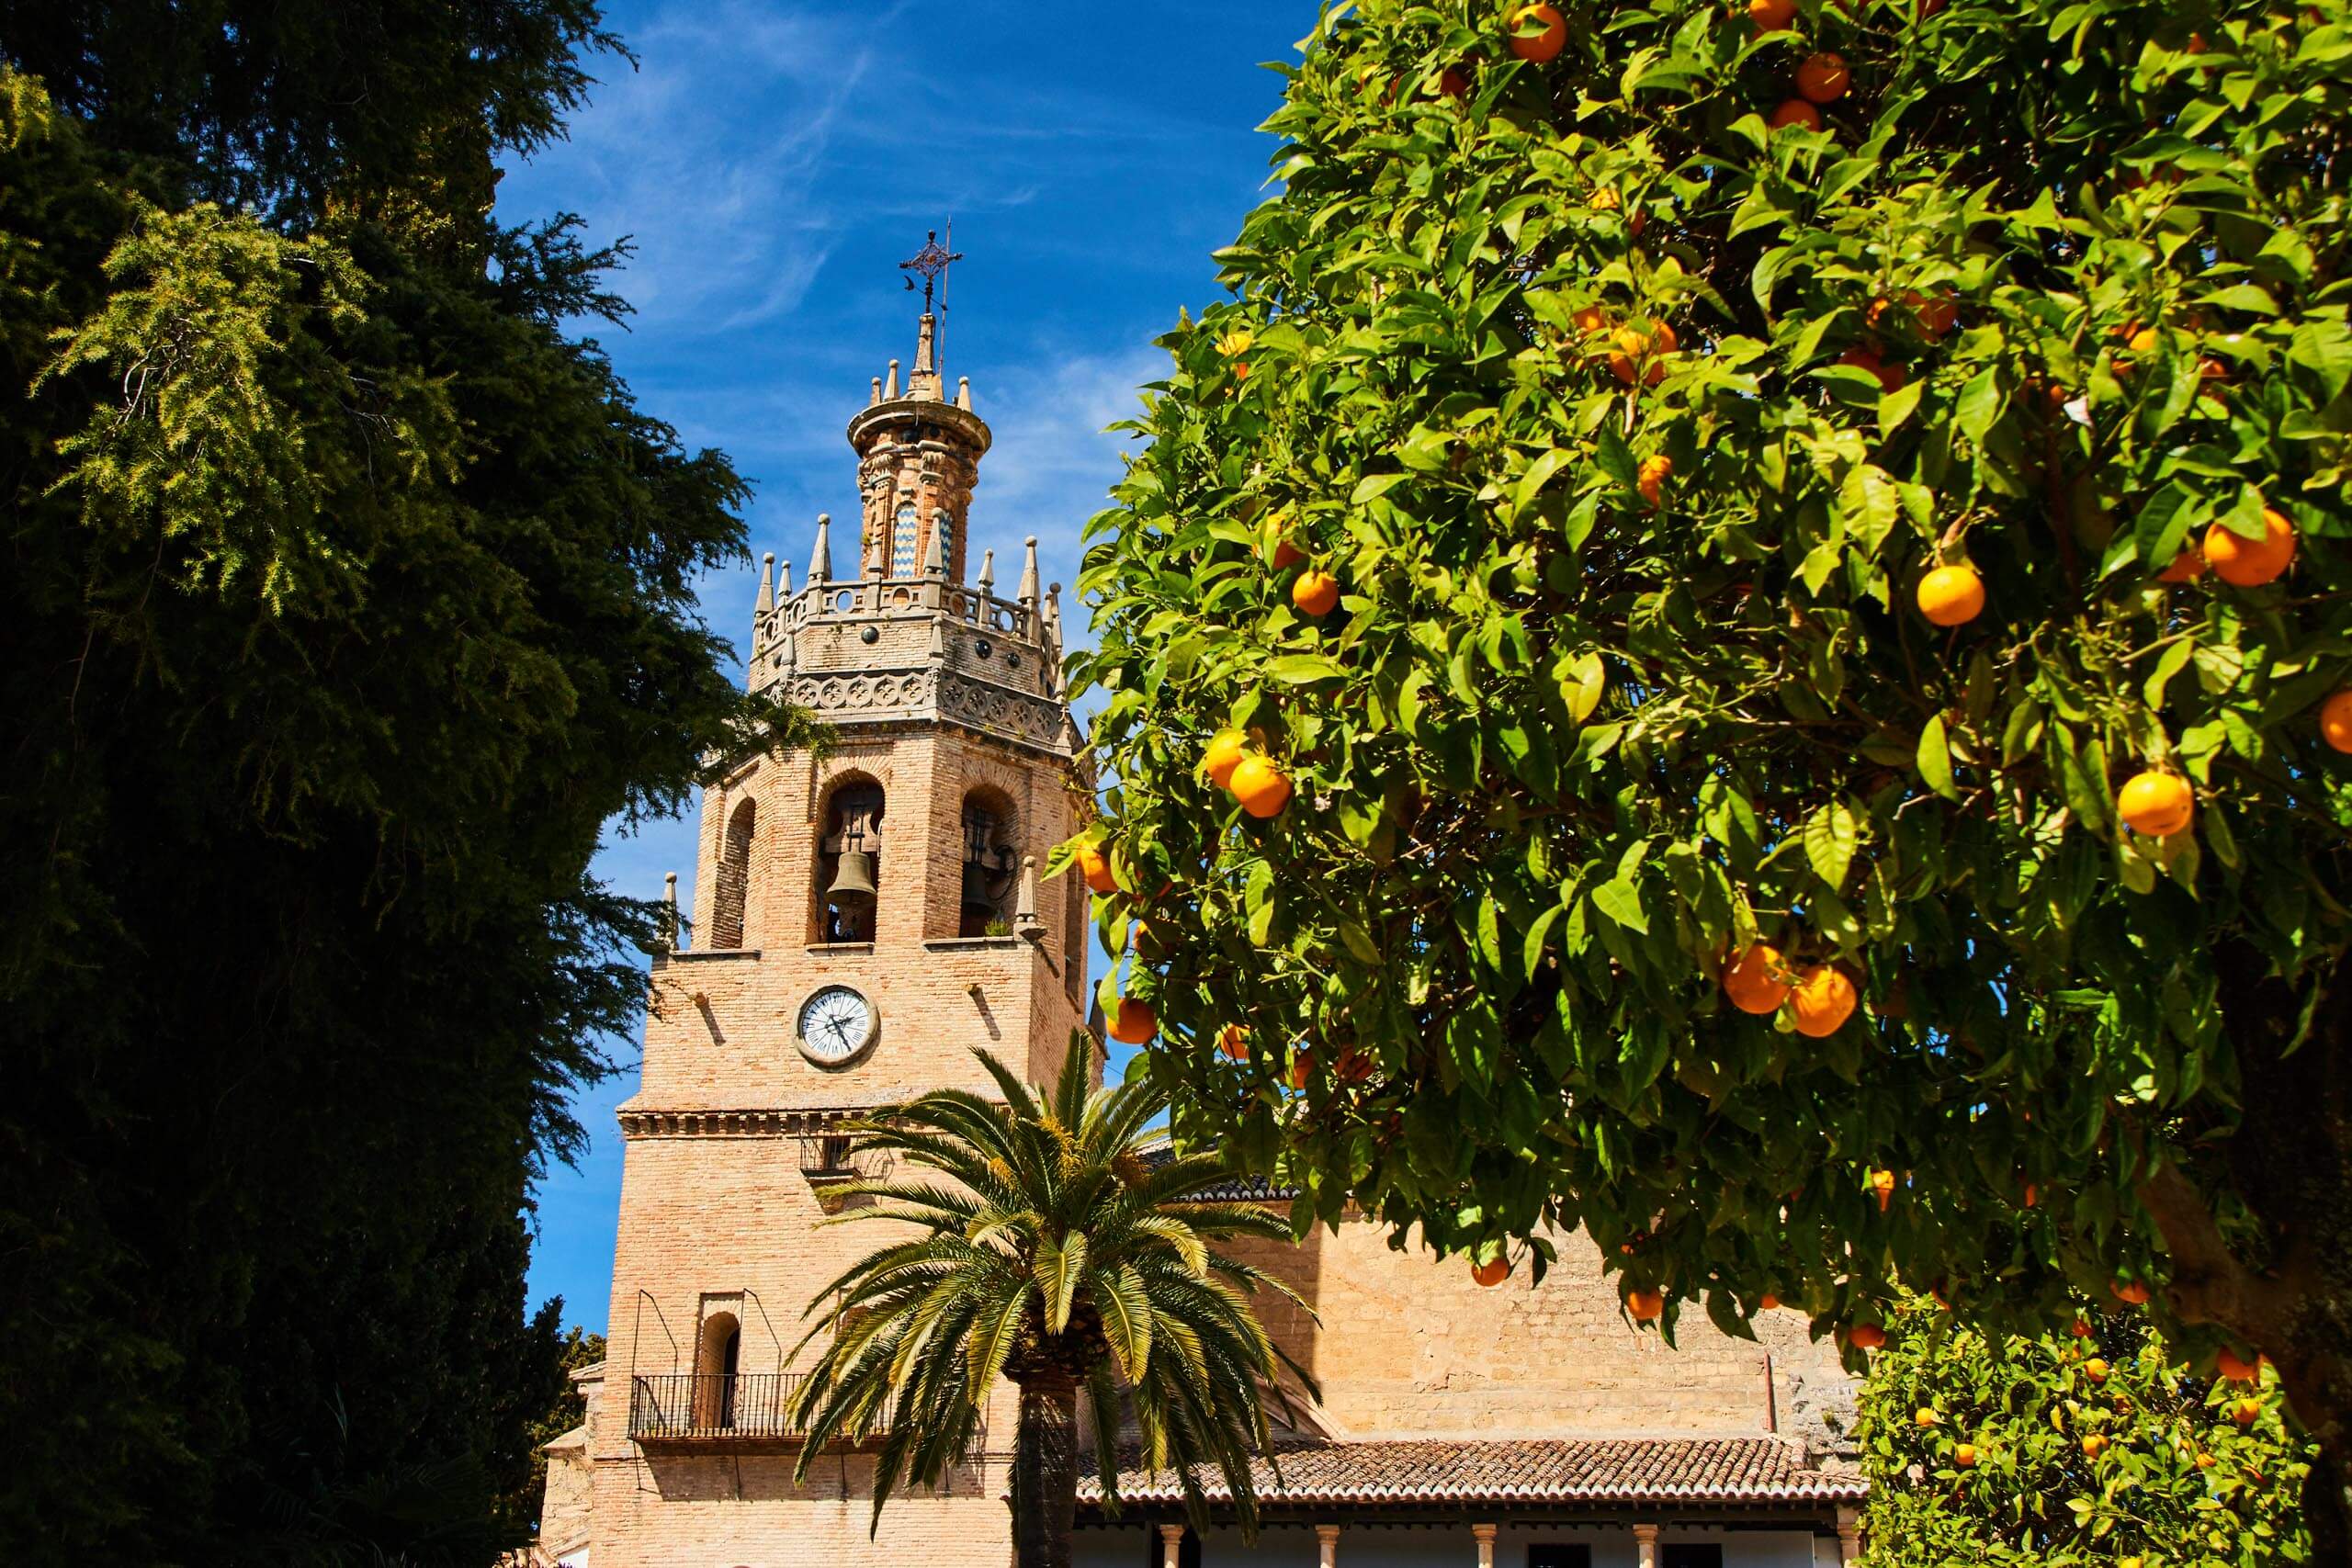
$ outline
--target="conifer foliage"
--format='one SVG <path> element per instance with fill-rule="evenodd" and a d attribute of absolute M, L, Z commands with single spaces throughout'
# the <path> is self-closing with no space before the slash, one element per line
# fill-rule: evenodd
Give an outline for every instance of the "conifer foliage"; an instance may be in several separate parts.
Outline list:
<path fill-rule="evenodd" d="M 605 1070 L 594 1035 L 631 1027 L 644 990 L 625 945 L 655 938 L 650 911 L 600 887 L 586 869 L 605 820 L 678 806 L 705 755 L 741 750 L 764 719 L 722 672 L 725 649 L 695 615 L 695 579 L 742 555 L 741 482 L 721 455 L 686 452 L 566 321 L 617 310 L 569 220 L 503 231 L 490 219 L 494 159 L 543 142 L 586 84 L 581 58 L 603 41 L 592 6 L 547 0 L 460 6 L 27 4 L 0 3 L 0 476 L 10 519 L 1 589 L 0 998 L 8 1016 L 0 1180 L 0 1551 L 8 1562 L 482 1562 L 527 1529 L 531 1427 L 560 1382 L 557 1307 L 524 1314 L 531 1177 L 578 1145 L 567 1094 Z"/>
<path fill-rule="evenodd" d="M 1144 1066 L 1176 1093 L 1180 1130 L 1285 1166 L 1326 1221 L 1350 1198 L 1449 1251 L 1547 1255 L 1546 1227 L 1583 1227 L 1630 1296 L 1739 1332 L 1768 1293 L 1866 1347 L 1905 1279 L 1994 1328 L 2037 1332 L 2143 1292 L 2192 1363 L 2263 1349 L 2338 1470 L 2352 1451 L 2352 515 L 2345 491 L 2352 345 L 2343 312 L 2352 7 L 2120 0 L 1670 0 L 1646 5 L 1366 2 L 1327 12 L 1272 119 L 1281 186 L 1218 258 L 1233 298 L 1174 330 L 1114 508 L 1093 521 L 1084 577 L 1101 643 L 1077 668 L 1105 702 L 1094 736 L 1117 784 L 1087 842 L 1109 863 L 1106 931 L 1136 915 L 1197 934 L 1116 982 L 1160 1031 Z"/>

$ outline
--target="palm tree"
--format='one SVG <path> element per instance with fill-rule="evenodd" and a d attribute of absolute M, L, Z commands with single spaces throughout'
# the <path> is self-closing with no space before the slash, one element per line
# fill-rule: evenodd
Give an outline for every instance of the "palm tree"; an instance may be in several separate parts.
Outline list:
<path fill-rule="evenodd" d="M 1068 1568 L 1076 1506 L 1080 1391 L 1090 1403 L 1105 1497 L 1115 1507 L 1116 1443 L 1130 1414 L 1149 1468 L 1176 1470 L 1196 1524 L 1207 1518 L 1194 1471 L 1212 1464 L 1225 1475 L 1245 1531 L 1257 1524 L 1248 1457 L 1272 1451 L 1267 1400 L 1289 1417 L 1284 1367 L 1310 1398 L 1320 1397 L 1311 1378 L 1264 1332 L 1247 1298 L 1261 1285 L 1305 1307 L 1290 1287 L 1209 1245 L 1234 1236 L 1289 1239 L 1288 1223 L 1263 1206 L 1202 1199 L 1231 1176 L 1213 1155 L 1144 1156 L 1164 1100 L 1143 1083 L 1095 1089 L 1091 1040 L 1075 1034 L 1054 1089 L 1035 1091 L 989 1053 L 975 1051 L 1004 1098 L 941 1089 L 862 1122 L 857 1148 L 892 1155 L 895 1176 L 850 1186 L 876 1199 L 829 1223 L 884 1220 L 918 1230 L 855 1263 L 809 1304 L 819 1320 L 800 1344 L 832 1336 L 797 1393 L 792 1417 L 806 1436 L 797 1472 L 804 1481 L 827 1443 L 879 1433 L 874 1518 L 902 1483 L 937 1486 L 948 1467 L 969 1460 L 985 1404 L 1001 1377 L 1020 1391 L 1012 1497 L 1019 1568 Z"/>

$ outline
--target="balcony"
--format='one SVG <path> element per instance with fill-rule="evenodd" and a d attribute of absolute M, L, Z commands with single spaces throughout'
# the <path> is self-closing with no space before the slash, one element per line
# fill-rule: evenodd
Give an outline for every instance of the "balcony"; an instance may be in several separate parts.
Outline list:
<path fill-rule="evenodd" d="M 682 1445 L 756 1444 L 797 1444 L 806 1438 L 805 1429 L 791 1419 L 791 1408 L 808 1377 L 805 1372 L 759 1374 L 650 1374 L 633 1377 L 628 1436 L 639 1443 Z M 857 1441 L 879 1437 L 878 1426 L 857 1434 Z"/>
<path fill-rule="evenodd" d="M 803 1372 L 757 1374 L 642 1374 L 633 1378 L 628 1436 L 641 1442 L 698 1442 L 753 1440 L 797 1440 L 806 1434 L 789 1419 L 790 1409 L 807 1378 Z"/>

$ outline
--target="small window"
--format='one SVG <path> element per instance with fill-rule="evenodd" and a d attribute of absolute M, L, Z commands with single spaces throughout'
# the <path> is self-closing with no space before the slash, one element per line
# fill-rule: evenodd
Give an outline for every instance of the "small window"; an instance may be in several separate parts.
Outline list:
<path fill-rule="evenodd" d="M 1528 1547 L 1527 1568 L 1591 1568 L 1591 1547 L 1583 1543 L 1533 1543 Z"/>
<path fill-rule="evenodd" d="M 1669 1543 L 1660 1547 L 1660 1568 L 1724 1568 L 1724 1547 L 1715 1543 Z"/>
<path fill-rule="evenodd" d="M 817 853 L 817 940 L 824 943 L 873 942 L 880 874 L 880 836 L 885 803 L 880 785 L 863 780 L 842 784 L 831 796 Z"/>

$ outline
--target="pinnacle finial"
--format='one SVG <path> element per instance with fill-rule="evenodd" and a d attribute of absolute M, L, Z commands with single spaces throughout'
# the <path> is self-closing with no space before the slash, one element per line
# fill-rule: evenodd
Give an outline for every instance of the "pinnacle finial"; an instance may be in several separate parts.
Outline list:
<path fill-rule="evenodd" d="M 763 623 L 774 611 L 776 604 L 775 573 L 776 556 L 772 552 L 765 552 L 763 558 L 763 572 L 756 611 Z"/>
<path fill-rule="evenodd" d="M 1039 596 L 1039 570 L 1036 548 L 1037 539 L 1034 535 L 1024 539 L 1025 560 L 1016 597 L 1023 603 L 1034 603 Z"/>
<path fill-rule="evenodd" d="M 888 377 L 883 396 L 885 400 L 895 400 L 899 396 L 900 362 L 895 358 L 889 361 Z"/>
<path fill-rule="evenodd" d="M 983 561 L 977 581 L 977 586 L 984 595 L 991 592 L 995 583 L 993 565 L 993 548 L 984 550 Z"/>
<path fill-rule="evenodd" d="M 944 543 L 944 530 L 941 525 L 941 519 L 934 517 L 930 529 L 923 570 L 926 576 L 944 579 L 947 570 Z"/>
<path fill-rule="evenodd" d="M 882 377 L 876 376 L 871 379 L 871 389 L 870 403 L 879 403 L 882 400 Z"/>
<path fill-rule="evenodd" d="M 778 574 L 777 590 L 779 603 L 788 603 L 792 593 L 792 564 L 787 558 L 778 561 Z"/>
<path fill-rule="evenodd" d="M 968 377 L 958 377 L 957 392 L 955 406 L 964 412 L 971 412 L 973 407 Z"/>
<path fill-rule="evenodd" d="M 831 581 L 831 569 L 830 547 L 830 514 L 819 513 L 816 536 L 810 560 L 808 581 L 813 585 Z"/>

